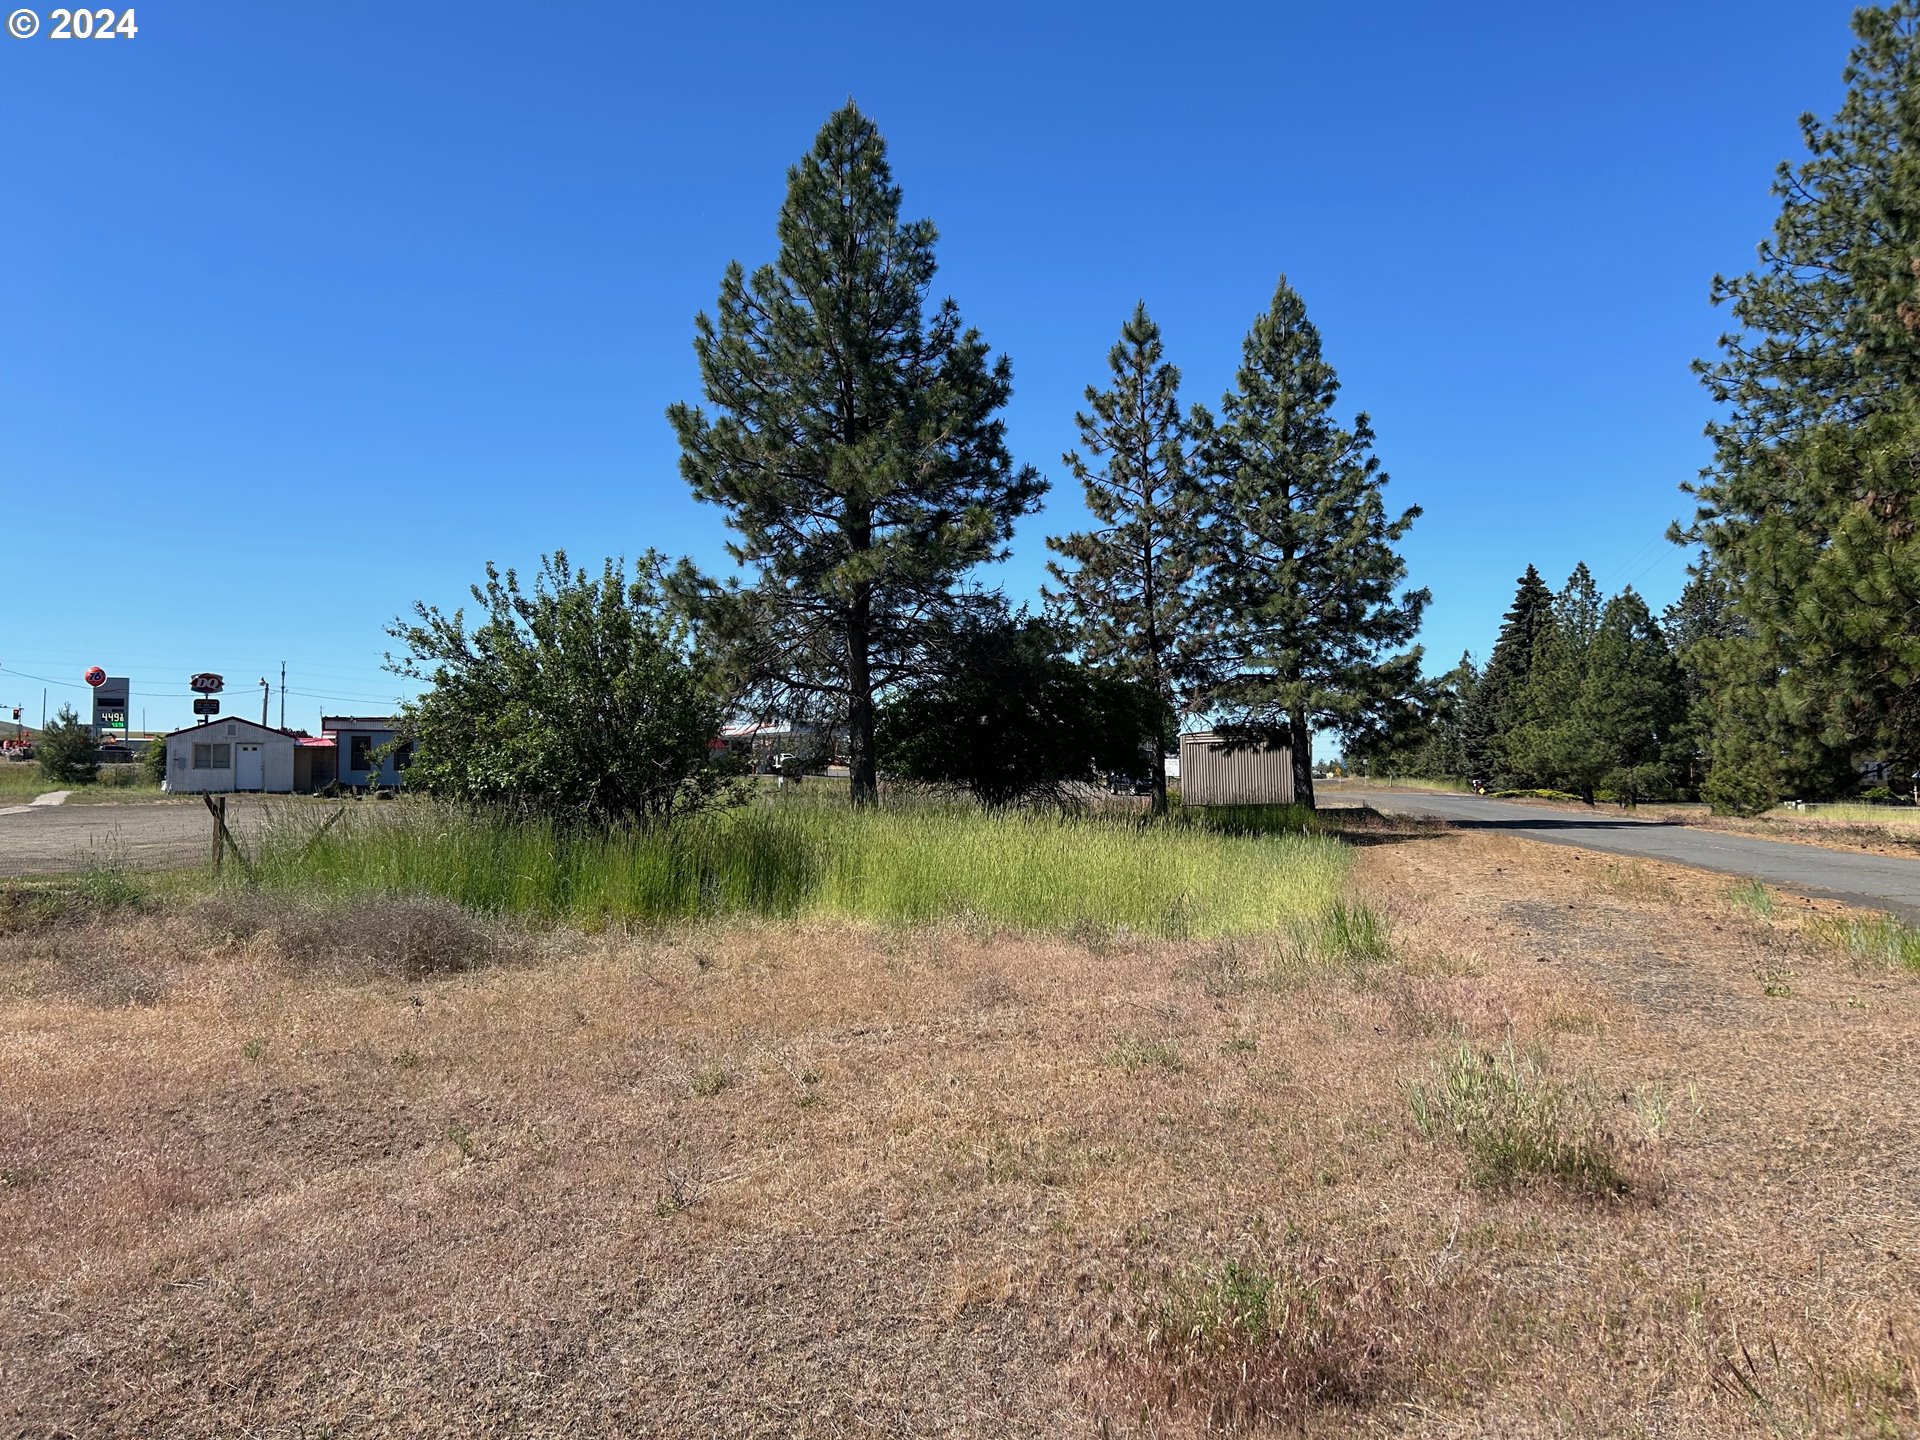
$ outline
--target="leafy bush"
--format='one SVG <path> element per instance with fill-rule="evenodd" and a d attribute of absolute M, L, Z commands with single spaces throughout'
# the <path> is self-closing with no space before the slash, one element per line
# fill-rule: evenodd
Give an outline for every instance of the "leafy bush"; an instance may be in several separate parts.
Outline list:
<path fill-rule="evenodd" d="M 657 556 L 647 556 L 629 582 L 622 562 L 607 561 L 598 579 L 569 569 L 564 552 L 546 558 L 530 592 L 523 590 L 515 573 L 487 565 L 485 587 L 472 587 L 486 621 L 470 633 L 462 615 L 418 604 L 413 622 L 396 621 L 389 632 L 406 646 L 407 656 L 391 668 L 430 687 L 402 712 L 401 734 L 414 745 L 407 774 L 409 788 L 465 802 L 542 816 L 559 824 L 593 827 L 666 820 L 739 799 L 737 761 L 712 747 L 725 717 L 721 698 L 662 599 Z"/>
<path fill-rule="evenodd" d="M 1156 737 L 1163 732 L 1156 699 L 1147 688 L 1084 667 L 1066 656 L 1066 639 L 1058 627 L 1021 615 L 992 615 L 963 622 L 944 647 L 938 673 L 901 691 L 881 707 L 876 752 L 887 774 L 916 783 L 968 792 L 985 805 L 1002 806 L 1025 800 L 1062 800 L 1073 782 L 1091 782 L 1100 771 L 1133 775 L 1158 762 Z"/>
<path fill-rule="evenodd" d="M 71 706 L 61 708 L 55 719 L 35 736 L 34 755 L 46 780 L 59 785 L 77 785 L 93 783 L 99 772 L 96 743 L 90 728 L 82 723 Z"/>

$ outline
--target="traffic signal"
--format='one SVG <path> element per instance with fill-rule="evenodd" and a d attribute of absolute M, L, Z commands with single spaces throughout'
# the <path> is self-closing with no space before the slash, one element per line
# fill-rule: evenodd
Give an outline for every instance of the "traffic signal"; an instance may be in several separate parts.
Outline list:
<path fill-rule="evenodd" d="M 22 709 L 18 706 L 12 707 L 12 721 L 17 724 L 21 721 Z"/>

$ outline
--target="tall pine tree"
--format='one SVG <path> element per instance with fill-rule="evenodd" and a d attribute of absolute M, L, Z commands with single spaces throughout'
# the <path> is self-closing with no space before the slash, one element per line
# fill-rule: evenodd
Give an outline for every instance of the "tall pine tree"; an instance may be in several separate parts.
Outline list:
<path fill-rule="evenodd" d="M 1755 272 L 1714 282 L 1713 300 L 1728 305 L 1739 328 L 1722 338 L 1720 358 L 1696 366 L 1724 415 L 1710 427 L 1714 462 L 1690 491 L 1699 502 L 1694 521 L 1675 538 L 1701 542 L 1730 587 L 1748 633 L 1715 647 L 1721 666 L 1714 715 L 1741 733 L 1713 737 L 1715 758 L 1741 767 L 1711 787 L 1732 808 L 1757 808 L 1772 788 L 1817 793 L 1846 783 L 1851 755 L 1863 751 L 1910 768 L 1920 760 L 1920 570 L 1920 2 L 1856 11 L 1845 100 L 1831 121 L 1802 117 L 1807 159 L 1780 167 L 1774 189 L 1782 208 Z"/>
<path fill-rule="evenodd" d="M 1746 625 L 1734 605 L 1732 592 L 1723 575 L 1706 560 L 1693 567 L 1680 596 L 1663 613 L 1661 625 L 1678 667 L 1684 714 L 1675 731 L 1674 744 L 1678 779 L 1683 789 L 1697 791 L 1705 778 L 1713 735 L 1722 726 L 1715 713 L 1719 689 L 1716 678 L 1724 669 L 1717 658 L 1729 643 L 1746 638 Z"/>
<path fill-rule="evenodd" d="M 1590 738 L 1582 727 L 1577 707 L 1587 684 L 1593 644 L 1601 621 L 1602 603 L 1588 566 L 1581 562 L 1553 601 L 1548 626 L 1535 636 L 1527 677 L 1513 699 L 1511 724 L 1502 746 L 1508 763 L 1520 783 L 1574 790 L 1591 804 L 1598 777 L 1592 758 Z"/>
<path fill-rule="evenodd" d="M 1517 782 L 1504 745 L 1518 723 L 1517 701 L 1532 668 L 1535 649 L 1550 627 L 1553 595 L 1531 563 L 1517 584 L 1514 601 L 1505 614 L 1497 640 L 1468 703 L 1462 725 L 1465 754 L 1471 777 L 1491 777 L 1501 789 Z"/>
<path fill-rule="evenodd" d="M 1339 383 L 1299 296 L 1282 278 L 1270 305 L 1246 337 L 1234 389 L 1224 397 L 1219 421 L 1196 411 L 1207 490 L 1208 569 L 1204 590 L 1218 624 L 1201 704 L 1222 719 L 1225 731 L 1290 742 L 1297 799 L 1313 804 L 1311 741 L 1316 727 L 1350 735 L 1393 727 L 1386 717 L 1420 689 L 1420 648 L 1397 649 L 1413 640 L 1430 595 L 1426 590 L 1402 590 L 1406 566 L 1395 546 L 1421 512 L 1416 506 L 1390 518 L 1382 494 L 1387 478 L 1372 450 L 1373 436 L 1365 413 L 1344 429 L 1333 414 Z"/>
<path fill-rule="evenodd" d="M 1083 487 L 1087 508 L 1100 528 L 1048 539 L 1048 547 L 1075 564 L 1047 566 L 1061 588 L 1046 597 L 1071 625 L 1082 658 L 1144 686 L 1157 700 L 1156 713 L 1164 716 L 1152 770 L 1153 810 L 1161 814 L 1168 808 L 1164 756 L 1176 739 L 1171 732 L 1193 676 L 1194 631 L 1192 589 L 1199 558 L 1199 493 L 1193 478 L 1191 436 L 1179 404 L 1179 370 L 1165 361 L 1160 331 L 1140 302 L 1108 356 L 1111 386 L 1084 392 L 1089 408 L 1074 417 L 1087 455 L 1068 451 L 1063 461 Z"/>
<path fill-rule="evenodd" d="M 1595 787 L 1610 790 L 1623 805 L 1670 796 L 1675 787 L 1675 742 L 1686 708 L 1678 669 L 1666 639 L 1641 597 L 1629 587 L 1606 603 L 1589 648 L 1584 685 L 1573 716 L 1572 729 L 1578 743 L 1571 756 L 1574 769 L 1568 776 L 1590 796 Z"/>
<path fill-rule="evenodd" d="M 969 568 L 1002 555 L 1015 519 L 1033 510 L 1046 487 L 1036 471 L 1010 460 L 1000 413 L 1011 393 L 1011 364 L 990 352 L 950 299 L 929 308 L 936 232 L 930 221 L 904 221 L 884 142 L 873 122 L 850 104 L 830 117 L 808 154 L 791 170 L 778 224 L 779 259 L 748 276 L 736 261 L 724 274 L 715 318 L 697 317 L 695 348 L 711 410 L 679 403 L 668 411 L 681 447 L 681 471 L 698 499 L 721 505 L 736 536 L 730 555 L 755 573 L 751 585 L 716 586 L 683 572 L 678 590 L 731 660 L 737 682 L 790 708 L 843 715 L 849 730 L 853 801 L 870 804 L 877 796 L 873 742 L 876 692 L 917 671 L 967 602 L 959 585 Z"/>

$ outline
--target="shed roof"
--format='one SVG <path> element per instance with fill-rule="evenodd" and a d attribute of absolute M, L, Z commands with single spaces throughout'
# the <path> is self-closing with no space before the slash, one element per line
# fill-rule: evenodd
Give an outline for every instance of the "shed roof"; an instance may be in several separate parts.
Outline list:
<path fill-rule="evenodd" d="M 295 739 L 291 731 L 266 726 L 237 715 L 222 715 L 168 732 L 158 738 L 163 740 L 191 732 L 207 731 L 211 733 L 221 726 L 227 724 L 240 724 L 275 739 Z"/>

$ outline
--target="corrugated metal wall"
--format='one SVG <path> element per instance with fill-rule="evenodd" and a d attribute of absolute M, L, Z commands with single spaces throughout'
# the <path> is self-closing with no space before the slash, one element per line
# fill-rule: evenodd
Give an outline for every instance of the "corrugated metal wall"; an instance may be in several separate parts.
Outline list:
<path fill-rule="evenodd" d="M 1230 750 L 1211 734 L 1182 735 L 1180 745 L 1180 798 L 1185 805 L 1292 804 L 1294 796 L 1291 750 L 1285 745 Z"/>

